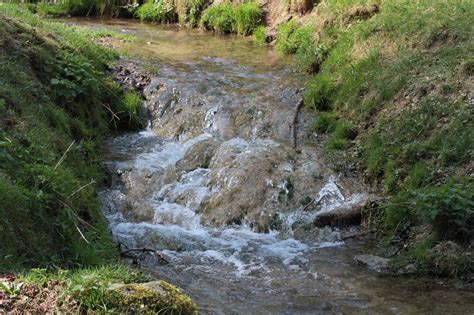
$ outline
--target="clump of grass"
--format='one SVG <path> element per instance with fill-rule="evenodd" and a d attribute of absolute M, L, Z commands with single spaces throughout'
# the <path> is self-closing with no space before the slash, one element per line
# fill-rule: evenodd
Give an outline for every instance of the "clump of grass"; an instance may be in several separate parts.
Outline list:
<path fill-rule="evenodd" d="M 305 104 L 308 108 L 315 109 L 321 111 L 328 111 L 332 108 L 334 94 L 336 93 L 336 88 L 332 77 L 328 75 L 317 75 L 308 85 L 307 91 L 305 95 Z"/>
<path fill-rule="evenodd" d="M 164 23 L 171 23 L 177 21 L 177 15 L 174 8 L 172 4 L 171 4 L 165 0 L 160 0 L 156 2 L 152 1 L 147 2 L 138 8 L 135 12 L 135 16 L 139 18 L 143 21 L 151 22 Z"/>
<path fill-rule="evenodd" d="M 142 118 L 141 120 L 140 113 L 140 109 L 142 102 L 142 101 L 141 97 L 137 94 L 133 92 L 127 92 L 123 100 L 123 106 L 125 107 L 127 114 L 128 112 L 129 119 L 128 123 L 130 126 L 134 126 L 143 127 Z"/>
<path fill-rule="evenodd" d="M 253 34 L 254 38 L 255 41 L 260 44 L 265 44 L 269 43 L 270 38 L 269 37 L 267 34 L 266 29 L 264 26 L 260 26 L 256 28 Z"/>
<path fill-rule="evenodd" d="M 335 130 L 338 123 L 337 120 L 335 116 L 329 113 L 320 113 L 313 122 L 311 126 L 311 131 L 315 132 L 324 133 L 331 133 Z"/>
<path fill-rule="evenodd" d="M 276 47 L 278 51 L 284 54 L 292 54 L 296 53 L 299 44 L 298 37 L 295 33 L 300 27 L 299 23 L 295 20 L 291 20 L 281 24 L 278 28 L 278 33 L 276 43 Z"/>
<path fill-rule="evenodd" d="M 201 18 L 200 23 L 201 27 L 213 30 L 220 33 L 232 33 L 236 31 L 235 25 L 236 23 L 231 4 L 223 3 L 215 6 L 211 6 L 204 11 Z"/>
<path fill-rule="evenodd" d="M 262 22 L 263 16 L 263 11 L 260 5 L 254 2 L 249 2 L 233 6 L 227 3 L 224 3 L 208 7 L 203 13 L 200 22 L 201 27 L 221 33 L 235 33 L 243 35 L 251 35 Z"/>
<path fill-rule="evenodd" d="M 236 33 L 243 35 L 251 35 L 257 28 L 262 23 L 263 17 L 263 11 L 261 5 L 257 3 L 253 2 L 249 2 L 238 5 L 234 8 L 234 12 L 236 24 Z"/>
<path fill-rule="evenodd" d="M 42 16 L 47 16 L 58 17 L 66 15 L 66 13 L 64 7 L 60 5 L 52 4 L 42 3 L 38 5 L 32 5 L 28 7 L 33 13 L 37 13 Z"/>
<path fill-rule="evenodd" d="M 278 31 L 276 45 L 278 51 L 283 54 L 295 54 L 296 65 L 301 69 L 308 72 L 313 73 L 319 72 L 320 66 L 324 60 L 327 54 L 327 49 L 325 45 L 316 43 L 314 39 L 315 35 L 315 27 L 310 24 L 301 26 L 295 20 L 291 20 L 282 24 L 278 27 Z"/>

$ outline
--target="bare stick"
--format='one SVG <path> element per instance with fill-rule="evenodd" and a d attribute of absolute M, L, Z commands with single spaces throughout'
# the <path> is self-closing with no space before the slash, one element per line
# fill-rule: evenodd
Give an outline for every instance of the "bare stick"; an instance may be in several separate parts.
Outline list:
<path fill-rule="evenodd" d="M 300 111 L 304 104 L 304 99 L 302 98 L 295 108 L 292 123 L 292 132 L 293 142 L 293 146 L 296 150 L 297 144 L 297 129 L 298 115 Z"/>
<path fill-rule="evenodd" d="M 89 186 L 95 183 L 96 183 L 94 179 L 92 179 L 89 183 L 84 185 L 78 189 L 68 196 L 68 198 L 71 198 L 72 197 L 79 192 Z"/>
<path fill-rule="evenodd" d="M 54 172 L 60 164 L 64 161 L 69 150 L 71 149 L 75 142 L 75 140 L 73 140 L 69 146 L 60 159 L 55 166 L 53 170 Z"/>
<path fill-rule="evenodd" d="M 90 244 L 89 243 L 89 242 L 85 237 L 84 235 L 76 224 L 74 223 L 75 226 L 77 230 L 86 243 Z"/>

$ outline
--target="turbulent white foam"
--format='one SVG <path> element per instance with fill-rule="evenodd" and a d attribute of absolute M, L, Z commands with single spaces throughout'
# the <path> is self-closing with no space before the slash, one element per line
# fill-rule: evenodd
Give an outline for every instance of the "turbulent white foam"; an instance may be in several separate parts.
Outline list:
<path fill-rule="evenodd" d="M 165 168 L 176 164 L 179 160 L 183 158 L 185 153 L 190 147 L 199 142 L 210 138 L 212 135 L 205 133 L 181 143 L 177 142 L 166 142 L 162 144 L 160 143 L 154 146 L 150 152 L 145 152 L 137 155 L 134 160 L 129 163 L 136 169 L 152 169 Z M 155 137 L 151 131 L 143 131 L 139 135 L 144 138 Z"/>
<path fill-rule="evenodd" d="M 168 142 L 161 146 L 156 150 L 138 155 L 133 162 L 133 166 L 138 169 L 153 169 L 164 168 L 173 165 L 184 156 L 184 150 L 182 144 L 172 142 Z"/>
<path fill-rule="evenodd" d="M 186 229 L 194 229 L 200 227 L 199 217 L 195 214 L 193 210 L 178 204 L 174 203 L 166 203 L 166 202 L 158 205 L 155 209 L 153 224 L 172 225 L 177 225 Z"/>
<path fill-rule="evenodd" d="M 219 228 L 204 227 L 200 222 L 200 216 L 196 213 L 203 201 L 213 193 L 206 185 L 210 175 L 210 169 L 198 168 L 192 171 L 181 174 L 172 182 L 163 186 L 146 200 L 140 201 L 152 206 L 154 210 L 153 222 L 126 222 L 122 214 L 127 211 L 127 196 L 118 189 L 110 189 L 101 193 L 104 213 L 110 224 L 115 240 L 125 244 L 129 247 L 145 247 L 160 250 L 176 265 L 191 266 L 210 272 L 214 271 L 214 264 L 220 265 L 222 269 L 216 270 L 231 270 L 238 276 L 247 275 L 256 270 L 265 269 L 268 261 L 277 261 L 296 270 L 299 264 L 305 263 L 305 252 L 311 249 L 343 244 L 332 238 L 322 238 L 320 242 L 310 246 L 291 238 L 284 239 L 276 232 L 264 234 L 254 232 L 247 225 Z M 152 148 L 136 155 L 134 159 L 128 162 L 134 172 L 146 169 L 173 167 L 193 145 L 210 138 L 211 134 L 204 134 L 184 142 L 151 142 Z M 359 202 L 364 197 L 356 195 L 345 197 L 340 190 L 334 178 L 330 178 L 313 200 L 319 211 L 323 211 L 340 206 L 345 206 Z M 260 139 L 250 140 L 235 138 L 225 142 L 223 152 L 229 151 L 237 154 L 237 160 L 253 156 L 261 150 L 265 150 L 280 145 L 273 141 Z M 296 222 L 311 222 L 318 211 L 308 212 L 300 209 L 284 217 L 286 225 L 290 227 Z M 152 139 L 153 134 L 149 132 L 143 132 L 139 137 Z M 287 190 L 285 183 L 279 184 L 282 190 Z M 267 185 L 276 186 L 273 182 L 267 180 Z M 133 138 L 129 141 L 138 141 Z"/>
<path fill-rule="evenodd" d="M 205 185 L 210 173 L 209 169 L 198 168 L 199 169 L 183 174 L 179 180 L 170 184 L 163 186 L 161 190 L 155 194 L 155 198 L 159 201 L 174 202 L 179 199 L 186 199 L 186 207 L 196 210 L 202 202 L 206 196 L 210 195 L 210 189 Z"/>

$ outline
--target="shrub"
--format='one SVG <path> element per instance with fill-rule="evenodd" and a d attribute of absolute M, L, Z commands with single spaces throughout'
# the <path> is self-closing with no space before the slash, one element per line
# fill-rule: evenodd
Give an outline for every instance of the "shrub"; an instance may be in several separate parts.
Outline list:
<path fill-rule="evenodd" d="M 208 7 L 203 13 L 200 22 L 201 27 L 208 29 L 214 30 L 220 33 L 231 33 L 236 32 L 236 20 L 234 14 L 233 9 L 231 5 L 226 3 Z"/>
<path fill-rule="evenodd" d="M 390 200 L 386 207 L 386 226 L 389 231 L 396 232 L 409 226 L 422 222 L 431 223 L 438 239 L 449 240 L 464 240 L 472 237 L 473 232 L 470 223 L 474 214 L 474 186 L 471 179 L 464 179 L 456 181 L 452 180 L 445 184 L 438 187 L 433 187 L 398 193 L 395 197 Z"/>
<path fill-rule="evenodd" d="M 263 16 L 263 11 L 261 5 L 254 2 L 249 2 L 238 5 L 234 8 L 234 12 L 236 23 L 236 33 L 243 35 L 251 35 L 262 22 Z"/>
<path fill-rule="evenodd" d="M 135 12 L 135 16 L 139 18 L 143 21 L 155 22 L 160 23 L 170 23 L 175 22 L 177 17 L 173 6 L 165 0 L 160 0 L 156 2 L 151 1 L 144 4 L 138 8 Z"/>

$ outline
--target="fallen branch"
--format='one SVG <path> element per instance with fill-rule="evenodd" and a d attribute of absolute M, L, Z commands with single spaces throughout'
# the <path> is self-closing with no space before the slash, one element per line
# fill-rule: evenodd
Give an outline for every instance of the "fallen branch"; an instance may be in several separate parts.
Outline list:
<path fill-rule="evenodd" d="M 147 248 L 129 248 L 124 244 L 119 242 L 118 247 L 120 252 L 120 256 L 124 258 L 130 258 L 133 260 L 132 264 L 138 265 L 140 260 L 141 260 L 145 257 L 140 257 L 140 254 L 151 254 L 158 259 L 161 263 L 165 264 L 169 264 L 170 263 L 167 259 L 163 257 L 162 253 L 156 250 L 151 249 Z M 122 246 L 126 248 L 122 250 Z"/>
<path fill-rule="evenodd" d="M 297 129 L 298 115 L 300 111 L 304 104 L 304 99 L 302 98 L 295 108 L 292 123 L 292 132 L 293 142 L 293 146 L 296 150 L 297 144 Z"/>

